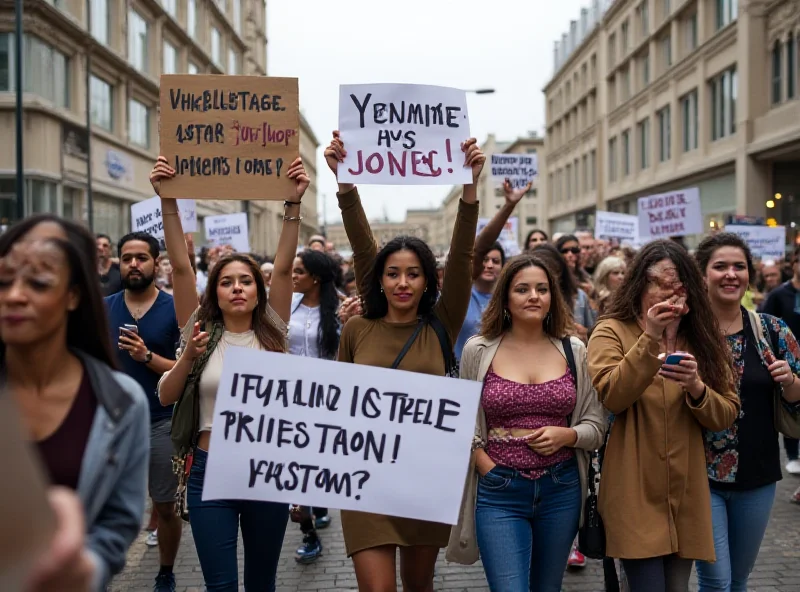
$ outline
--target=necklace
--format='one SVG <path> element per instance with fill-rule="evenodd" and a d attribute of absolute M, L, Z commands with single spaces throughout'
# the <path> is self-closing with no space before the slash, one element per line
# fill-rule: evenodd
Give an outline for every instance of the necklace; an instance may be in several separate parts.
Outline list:
<path fill-rule="evenodd" d="M 730 329 L 736 322 L 739 318 L 738 316 L 732 320 L 723 331 L 724 336 L 728 336 L 729 334 Z"/>

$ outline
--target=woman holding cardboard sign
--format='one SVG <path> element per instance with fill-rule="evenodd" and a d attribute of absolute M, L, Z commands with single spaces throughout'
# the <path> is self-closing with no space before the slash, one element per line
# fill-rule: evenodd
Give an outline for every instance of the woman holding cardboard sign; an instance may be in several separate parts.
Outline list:
<path fill-rule="evenodd" d="M 472 169 L 473 184 L 465 185 L 454 228 L 441 297 L 439 297 L 435 258 L 428 245 L 418 238 L 403 236 L 390 240 L 379 252 L 354 184 L 339 184 L 338 196 L 345 228 L 354 252 L 354 267 L 359 292 L 363 300 L 363 316 L 351 318 L 342 331 L 338 360 L 345 362 L 391 368 L 442 376 L 453 362 L 453 343 L 464 321 L 470 300 L 472 257 L 478 214 L 476 183 L 484 165 L 485 157 L 474 139 L 469 139 L 460 146 L 465 156 L 464 165 Z M 404 591 L 432 592 L 433 571 L 439 550 L 447 545 L 451 526 L 444 524 L 343 510 L 341 516 L 347 554 L 352 557 L 360 590 L 394 590 L 396 579 L 396 551 L 400 547 L 401 573 Z M 326 161 L 334 174 L 347 153 L 337 131 L 325 153 Z"/>
<path fill-rule="evenodd" d="M 159 385 L 159 397 L 164 406 L 176 403 L 172 425 L 172 440 L 180 459 L 179 468 L 190 458 L 191 469 L 186 487 L 189 516 L 206 587 L 209 592 L 238 592 L 237 543 L 240 522 L 245 553 L 244 584 L 247 591 L 274 592 L 277 567 L 288 517 L 288 505 L 281 503 L 230 500 L 202 501 L 202 496 L 214 406 L 226 348 L 235 346 L 282 352 L 287 351 L 287 330 L 293 294 L 292 267 L 298 238 L 301 200 L 310 182 L 301 161 L 298 157 L 289 168 L 288 176 L 296 181 L 295 193 L 284 202 L 285 213 L 268 296 L 263 276 L 256 262 L 248 254 L 232 253 L 221 257 L 210 271 L 203 304 L 199 305 L 191 264 L 175 199 L 162 199 L 165 237 L 172 264 L 175 307 L 185 346 L 174 368 L 164 375 Z M 161 182 L 174 176 L 175 172 L 160 156 L 149 178 L 158 195 Z"/>

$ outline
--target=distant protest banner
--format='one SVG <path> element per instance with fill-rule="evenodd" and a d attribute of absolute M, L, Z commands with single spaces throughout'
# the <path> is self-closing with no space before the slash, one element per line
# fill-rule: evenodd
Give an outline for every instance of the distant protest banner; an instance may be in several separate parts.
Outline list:
<path fill-rule="evenodd" d="M 505 257 L 512 257 L 521 253 L 518 238 L 518 217 L 512 217 L 507 220 L 498 240 L 504 251 Z M 479 218 L 476 231 L 476 236 L 490 223 L 490 218 Z"/>
<path fill-rule="evenodd" d="M 782 261 L 785 257 L 786 237 L 786 230 L 784 226 L 771 227 L 767 226 L 735 225 L 725 225 L 724 231 L 736 234 L 742 238 L 748 245 L 751 251 L 754 256 L 763 259 L 774 259 Z"/>
<path fill-rule="evenodd" d="M 338 179 L 340 183 L 399 185 L 447 185 L 472 183 L 471 169 L 464 166 L 464 154 L 461 150 L 461 143 L 469 139 L 470 133 L 465 91 L 446 87 L 404 84 L 340 85 L 339 110 L 339 132 L 348 155 L 338 167 Z"/>
<path fill-rule="evenodd" d="M 162 182 L 161 196 L 203 199 L 282 200 L 294 195 L 294 182 L 286 176 L 290 164 L 299 156 L 299 99 L 297 79 L 253 76 L 189 75 L 162 75 L 160 82 L 160 152 L 177 172 L 175 178 Z"/>
<path fill-rule="evenodd" d="M 248 220 L 246 212 L 238 213 L 213 216 L 208 216 L 204 218 L 206 240 L 214 246 L 218 246 L 231 245 L 237 252 L 250 253 Z"/>
<path fill-rule="evenodd" d="M 641 238 L 648 239 L 657 239 L 690 235 L 703 233 L 702 215 L 699 191 L 697 187 L 639 198 L 638 203 L 639 233 Z"/>
<path fill-rule="evenodd" d="M 227 348 L 215 404 L 203 500 L 236 499 L 268 501 L 353 510 L 453 524 L 457 521 L 469 459 L 482 383 L 430 375 L 235 347 Z"/>
<path fill-rule="evenodd" d="M 498 185 L 503 185 L 505 179 L 509 179 L 513 189 L 523 188 L 538 176 L 538 155 L 534 153 L 532 154 L 491 154 L 491 175 L 494 181 Z"/>
<path fill-rule="evenodd" d="M 131 226 L 132 232 L 145 232 L 159 240 L 162 250 L 166 249 L 161 206 L 161 200 L 157 195 L 151 198 L 131 205 Z M 184 233 L 196 232 L 197 228 L 196 207 L 194 200 L 180 198 L 177 202 Z"/>
<path fill-rule="evenodd" d="M 595 218 L 595 237 L 599 239 L 616 239 L 633 243 L 639 239 L 639 218 L 634 215 L 597 210 Z"/>

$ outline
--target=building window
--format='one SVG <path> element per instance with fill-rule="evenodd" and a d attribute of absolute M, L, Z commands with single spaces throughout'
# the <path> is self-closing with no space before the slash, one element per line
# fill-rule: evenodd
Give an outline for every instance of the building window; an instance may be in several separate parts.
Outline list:
<path fill-rule="evenodd" d="M 726 26 L 737 18 L 738 12 L 738 4 L 739 0 L 716 0 L 716 28 L 718 30 Z"/>
<path fill-rule="evenodd" d="M 11 91 L 15 85 L 13 67 L 13 44 L 14 36 L 10 33 L 0 33 L 0 91 Z"/>
<path fill-rule="evenodd" d="M 146 73 L 149 71 L 148 64 L 148 22 L 134 10 L 130 10 L 128 18 L 128 58 L 130 63 L 136 68 L 142 72 Z"/>
<path fill-rule="evenodd" d="M 660 162 L 668 161 L 671 157 L 671 118 L 670 107 L 666 106 L 659 111 L 657 113 L 659 129 L 659 156 Z"/>
<path fill-rule="evenodd" d="M 793 35 L 789 34 L 786 44 L 787 78 L 787 99 L 794 99 L 796 92 L 796 55 L 795 40 Z"/>
<path fill-rule="evenodd" d="M 621 38 L 622 50 L 621 57 L 624 57 L 626 55 L 629 48 L 629 23 L 627 19 L 621 24 Z"/>
<path fill-rule="evenodd" d="M 646 0 L 637 8 L 637 12 L 639 17 L 642 37 L 644 37 L 648 34 L 649 30 L 649 14 L 648 1 L 650 0 Z"/>
<path fill-rule="evenodd" d="M 617 178 L 617 139 L 616 137 L 609 140 L 608 146 L 609 158 L 609 182 L 612 183 L 616 182 Z"/>
<path fill-rule="evenodd" d="M 233 75 L 238 74 L 238 56 L 234 49 L 230 48 L 228 50 L 228 74 Z"/>
<path fill-rule="evenodd" d="M 630 173 L 631 154 L 630 147 L 630 130 L 625 130 L 622 134 L 622 161 L 623 175 L 627 177 Z"/>
<path fill-rule="evenodd" d="M 177 12 L 176 0 L 161 0 L 164 8 L 167 13 L 173 17 L 175 17 Z"/>
<path fill-rule="evenodd" d="M 735 67 L 727 70 L 711 80 L 712 134 L 712 142 L 735 133 L 736 127 L 737 73 Z"/>
<path fill-rule="evenodd" d="M 113 90 L 111 85 L 96 76 L 92 75 L 90 80 L 91 118 L 92 123 L 109 131 L 113 130 Z"/>
<path fill-rule="evenodd" d="M 571 171 L 573 166 L 569 164 L 565 166 L 566 186 L 566 197 L 568 200 L 572 198 L 572 175 Z"/>
<path fill-rule="evenodd" d="M 671 35 L 668 34 L 667 36 L 663 38 L 661 42 L 662 62 L 664 70 L 666 70 L 671 67 L 672 63 Z"/>
<path fill-rule="evenodd" d="M 687 54 L 697 49 L 698 40 L 697 13 L 694 13 L 686 19 L 684 26 L 685 28 L 685 34 L 686 52 Z"/>
<path fill-rule="evenodd" d="M 591 150 L 589 157 L 589 166 L 590 170 L 589 175 L 589 179 L 590 183 L 589 188 L 592 191 L 596 189 L 597 176 L 596 165 L 596 150 Z"/>
<path fill-rule="evenodd" d="M 638 130 L 640 153 L 639 166 L 640 164 L 640 170 L 646 170 L 650 165 L 649 153 L 650 141 L 650 124 L 649 118 L 642 121 L 637 124 Z"/>
<path fill-rule="evenodd" d="M 694 90 L 681 98 L 682 129 L 683 143 L 683 151 L 688 152 L 698 148 L 698 95 L 697 90 Z"/>
<path fill-rule="evenodd" d="M 574 161 L 573 174 L 574 172 L 574 185 L 575 195 L 577 196 L 581 195 L 581 186 L 579 183 L 580 179 L 579 174 L 579 162 L 577 158 Z M 585 170 L 586 158 L 584 155 L 584 177 L 582 189 L 585 192 L 587 185 L 585 177 Z"/>
<path fill-rule="evenodd" d="M 196 0 L 187 0 L 187 32 L 192 39 L 196 38 L 197 17 L 196 10 Z"/>
<path fill-rule="evenodd" d="M 198 68 L 194 63 L 190 62 L 189 61 L 188 68 L 188 74 L 195 75 L 199 73 L 199 69 Z"/>
<path fill-rule="evenodd" d="M 58 213 L 57 206 L 57 188 L 56 184 L 50 182 L 38 180 L 28 180 L 28 193 L 27 197 L 28 205 L 27 212 L 31 214 L 44 213 Z"/>
<path fill-rule="evenodd" d="M 642 55 L 641 60 L 640 58 L 642 77 L 641 81 L 642 83 L 642 89 L 648 86 L 650 81 L 650 70 L 649 51 Z"/>
<path fill-rule="evenodd" d="M 238 33 L 241 33 L 241 0 L 233 0 L 233 15 L 232 13 L 234 30 Z"/>
<path fill-rule="evenodd" d="M 669 16 L 671 12 L 671 0 L 662 0 L 663 18 L 666 20 Z"/>
<path fill-rule="evenodd" d="M 781 102 L 782 94 L 782 45 L 780 41 L 776 41 L 772 51 L 772 105 L 778 104 Z"/>
<path fill-rule="evenodd" d="M 609 67 L 613 67 L 616 62 L 616 34 L 610 34 L 608 41 L 608 57 Z"/>
<path fill-rule="evenodd" d="M 26 34 L 23 39 L 23 45 L 24 91 L 35 94 L 51 102 L 58 107 L 69 107 L 70 100 L 69 91 L 69 60 L 65 55 L 40 39 Z M 0 37 L 0 91 L 14 91 L 16 87 L 16 75 L 14 69 L 14 34 L 4 32 Z"/>
<path fill-rule="evenodd" d="M 150 116 L 149 108 L 145 105 L 134 99 L 130 99 L 128 108 L 129 112 L 129 141 L 145 148 L 149 148 L 150 144 Z"/>
<path fill-rule="evenodd" d="M 176 74 L 178 70 L 177 65 L 177 49 L 170 43 L 164 40 L 163 47 L 163 74 Z"/>
<path fill-rule="evenodd" d="M 627 65 L 620 70 L 621 78 L 621 86 L 622 102 L 626 101 L 630 98 L 631 94 L 630 73 L 629 67 Z"/>
<path fill-rule="evenodd" d="M 109 24 L 108 0 L 91 0 L 91 34 L 100 42 L 107 45 L 109 40 L 108 38 Z"/>
<path fill-rule="evenodd" d="M 219 31 L 216 28 L 212 27 L 211 34 L 211 53 L 213 62 L 217 65 L 220 66 L 222 62 L 221 57 L 221 40 Z"/>

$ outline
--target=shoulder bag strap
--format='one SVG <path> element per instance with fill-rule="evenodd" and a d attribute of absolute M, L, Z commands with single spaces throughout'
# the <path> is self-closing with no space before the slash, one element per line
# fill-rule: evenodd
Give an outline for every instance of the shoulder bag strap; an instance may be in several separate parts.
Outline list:
<path fill-rule="evenodd" d="M 577 368 L 571 344 L 570 337 L 563 337 L 561 340 L 562 346 L 564 350 L 564 354 L 568 364 L 569 369 L 575 385 L 576 393 L 578 390 L 578 385 Z M 572 412 L 567 417 L 567 427 L 571 426 L 572 422 Z"/>
<path fill-rule="evenodd" d="M 407 341 L 404 345 L 397 357 L 391 366 L 391 369 L 397 369 L 399 365 L 414 343 L 419 335 L 424 325 L 425 324 L 423 320 L 420 320 L 417 325 L 414 331 Z"/>
<path fill-rule="evenodd" d="M 435 313 L 430 316 L 429 321 L 436 334 L 440 344 L 445 363 L 445 375 L 450 376 L 454 366 L 455 361 L 454 358 L 455 357 L 453 349 L 450 343 L 450 339 L 444 325 Z"/>

